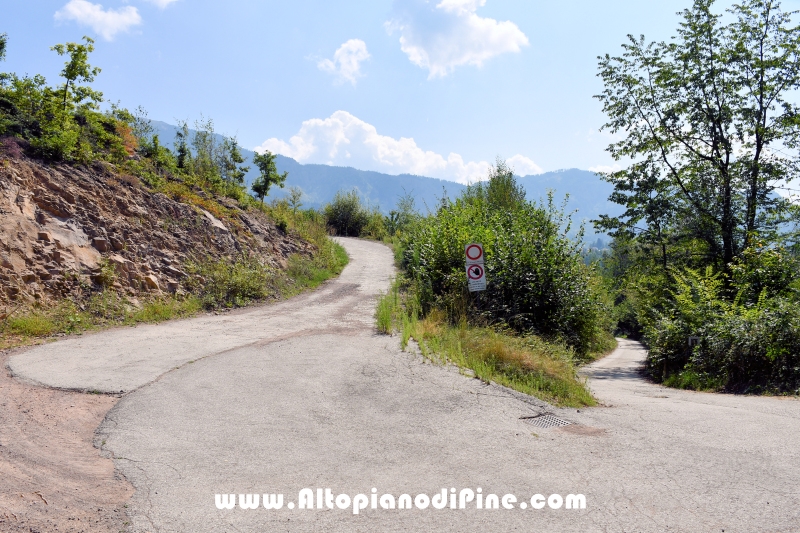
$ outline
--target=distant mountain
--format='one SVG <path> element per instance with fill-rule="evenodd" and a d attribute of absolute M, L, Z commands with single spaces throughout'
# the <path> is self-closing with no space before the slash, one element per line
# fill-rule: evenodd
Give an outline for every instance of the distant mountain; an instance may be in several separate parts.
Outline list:
<path fill-rule="evenodd" d="M 456 198 L 466 186 L 450 181 L 407 174 L 391 175 L 378 172 L 316 164 L 303 164 L 279 154 L 275 160 L 279 172 L 289 172 L 285 189 L 276 188 L 270 191 L 269 198 L 281 198 L 287 195 L 289 186 L 300 187 L 304 191 L 303 206 L 318 208 L 329 202 L 337 191 L 356 189 L 365 202 L 388 214 L 395 206 L 399 198 L 407 194 L 413 196 L 418 209 L 423 213 L 434 209 L 442 197 Z M 567 194 L 569 198 L 566 208 L 568 212 L 577 211 L 572 218 L 575 223 L 585 222 L 587 241 L 593 241 L 603 235 L 595 231 L 589 220 L 597 218 L 601 214 L 620 214 L 623 210 L 620 206 L 607 201 L 614 187 L 592 172 L 576 169 L 569 169 L 519 177 L 519 182 L 525 188 L 528 199 L 535 201 L 546 198 L 549 190 L 553 190 L 556 204 L 560 206 Z M 163 145 L 171 148 L 177 130 L 175 126 L 159 121 L 151 121 Z M 251 169 L 245 177 L 248 187 L 259 173 L 252 164 Z M 250 162 L 254 152 L 242 148 L 243 156 Z"/>
<path fill-rule="evenodd" d="M 318 208 L 331 201 L 337 191 L 357 189 L 362 199 L 370 205 L 387 214 L 394 208 L 399 198 L 408 193 L 415 198 L 417 207 L 424 213 L 428 207 L 432 211 L 443 196 L 454 198 L 464 189 L 463 185 L 449 181 L 406 174 L 400 175 L 390 175 L 377 172 L 360 170 L 348 167 L 339 167 L 315 164 L 301 164 L 293 159 L 277 154 L 276 165 L 280 173 L 287 171 L 289 175 L 284 189 L 276 188 L 270 190 L 269 198 L 281 198 L 287 195 L 289 186 L 300 187 L 304 191 L 303 206 Z M 151 121 L 162 144 L 172 148 L 177 128 L 172 125 L 158 121 Z M 251 170 L 245 177 L 248 187 L 259 173 L 253 164 Z M 242 148 L 242 153 L 247 161 L 252 161 L 253 152 Z"/>
<path fill-rule="evenodd" d="M 623 207 L 608 200 L 614 186 L 603 180 L 594 172 L 576 169 L 568 169 L 527 176 L 519 178 L 519 182 L 525 188 L 527 199 L 532 200 L 546 199 L 548 190 L 553 190 L 555 203 L 560 206 L 566 195 L 570 195 L 565 209 L 568 213 L 577 211 L 573 216 L 573 223 L 584 221 L 586 240 L 593 240 L 602 235 L 608 240 L 602 233 L 596 231 L 589 221 L 593 219 L 598 219 L 601 214 L 616 216 L 625 212 Z"/>

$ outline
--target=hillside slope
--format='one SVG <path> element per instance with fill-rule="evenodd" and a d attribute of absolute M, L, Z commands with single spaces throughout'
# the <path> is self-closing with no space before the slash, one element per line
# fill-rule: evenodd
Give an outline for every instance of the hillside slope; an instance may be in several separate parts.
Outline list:
<path fill-rule="evenodd" d="M 311 253 L 311 245 L 278 229 L 264 214 L 256 210 L 241 210 L 234 201 L 224 199 L 217 201 L 198 189 L 183 201 L 143 187 L 135 177 L 118 174 L 112 164 L 96 162 L 88 168 L 61 164 L 49 165 L 24 157 L 13 139 L 5 139 L 0 151 L 0 305 L 53 301 L 66 297 L 76 298 L 106 286 L 129 296 L 180 291 L 186 262 L 236 256 L 244 251 L 253 251 L 265 262 L 277 268 L 285 267 L 289 256 L 296 252 Z"/>

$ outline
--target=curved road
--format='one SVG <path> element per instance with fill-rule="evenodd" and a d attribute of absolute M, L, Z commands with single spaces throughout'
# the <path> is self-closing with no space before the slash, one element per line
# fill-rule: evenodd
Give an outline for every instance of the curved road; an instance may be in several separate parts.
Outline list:
<path fill-rule="evenodd" d="M 637 344 L 623 340 L 615 353 L 585 369 L 591 388 L 604 406 L 588 409 L 554 409 L 543 403 L 463 376 L 456 369 L 426 364 L 420 357 L 399 351 L 397 338 L 377 335 L 372 325 L 376 293 L 387 289 L 392 269 L 391 252 L 378 243 L 343 239 L 352 261 L 340 277 L 314 292 L 276 305 L 148 327 L 120 329 L 36 348 L 15 356 L 9 364 L 16 376 L 43 384 L 74 389 L 128 391 L 98 430 L 97 442 L 137 490 L 129 506 L 133 532 L 398 531 L 548 531 L 603 532 L 800 531 L 800 400 L 702 394 L 666 389 L 644 382 L 637 372 L 645 353 Z M 214 494 L 286 494 L 286 502 L 296 503 L 299 489 L 330 488 L 334 495 L 381 494 L 433 494 L 451 486 L 528 499 L 532 494 L 585 494 L 586 510 L 541 509 L 459 510 L 364 510 L 358 515 L 340 509 L 218 510 Z M 540 429 L 524 419 L 547 411 L 573 423 L 563 428 Z"/>

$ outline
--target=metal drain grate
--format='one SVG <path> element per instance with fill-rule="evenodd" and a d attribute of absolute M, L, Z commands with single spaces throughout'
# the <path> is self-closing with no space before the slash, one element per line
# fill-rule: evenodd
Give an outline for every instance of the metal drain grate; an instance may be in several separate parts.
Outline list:
<path fill-rule="evenodd" d="M 546 428 L 561 427 L 573 424 L 572 423 L 549 414 L 544 414 L 533 417 L 522 417 L 523 421 L 536 427 L 541 428 Z"/>

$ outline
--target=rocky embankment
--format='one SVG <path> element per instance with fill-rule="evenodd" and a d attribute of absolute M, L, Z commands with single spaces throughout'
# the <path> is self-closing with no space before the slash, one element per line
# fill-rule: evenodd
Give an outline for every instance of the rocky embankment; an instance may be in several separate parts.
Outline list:
<path fill-rule="evenodd" d="M 201 200 L 196 206 L 144 188 L 136 177 L 119 174 L 111 164 L 97 162 L 90 166 L 49 165 L 10 153 L 0 145 L 0 309 L 27 303 L 55 301 L 65 297 L 85 295 L 106 285 L 128 296 L 180 291 L 186 261 L 232 257 L 245 251 L 256 253 L 274 267 L 285 267 L 289 256 L 294 253 L 312 253 L 311 245 L 280 230 L 260 211 L 240 209 L 234 200 L 209 198 L 200 190 L 191 191 Z"/>

